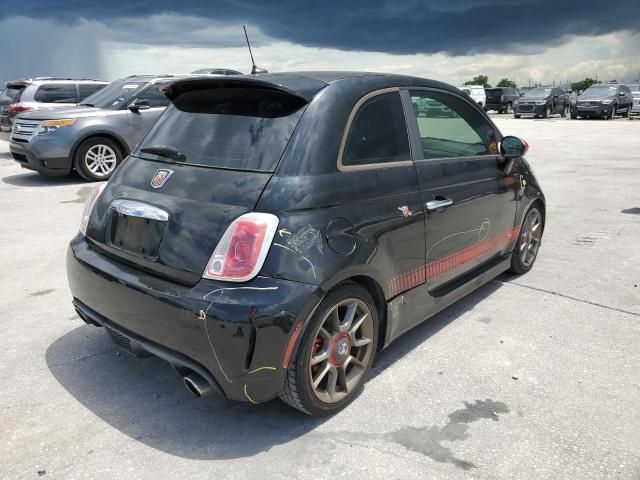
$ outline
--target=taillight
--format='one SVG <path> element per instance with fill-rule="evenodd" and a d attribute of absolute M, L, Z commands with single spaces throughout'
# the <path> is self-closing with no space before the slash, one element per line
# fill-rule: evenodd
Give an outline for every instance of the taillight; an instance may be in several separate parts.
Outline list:
<path fill-rule="evenodd" d="M 91 213 L 96 202 L 102 193 L 107 183 L 108 182 L 102 182 L 95 185 L 87 197 L 84 206 L 81 220 L 80 231 L 83 235 L 86 235 L 86 231 L 89 221 Z"/>
<path fill-rule="evenodd" d="M 210 258 L 203 274 L 203 278 L 234 282 L 243 282 L 251 279 L 258 274 L 263 265 L 275 234 L 279 221 L 277 216 L 271 214 L 253 212 L 242 215 L 232 222 L 219 242 Z"/>
<path fill-rule="evenodd" d="M 13 103 L 8 106 L 8 111 L 12 113 L 19 113 L 27 111 L 34 109 L 21 103 Z"/>

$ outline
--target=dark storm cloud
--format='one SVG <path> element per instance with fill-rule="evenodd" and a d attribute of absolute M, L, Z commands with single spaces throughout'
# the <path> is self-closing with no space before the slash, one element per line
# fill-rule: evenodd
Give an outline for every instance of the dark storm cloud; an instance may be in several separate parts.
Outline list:
<path fill-rule="evenodd" d="M 0 17 L 21 15 L 36 18 L 53 18 L 61 22 L 72 23 L 81 18 L 95 20 L 115 30 L 124 18 L 128 23 L 126 39 L 149 44 L 170 42 L 175 45 L 219 45 L 212 39 L 193 37 L 188 25 L 184 25 L 184 36 L 174 30 L 165 36 L 161 27 L 146 24 L 145 19 L 151 15 L 169 13 L 240 24 L 247 23 L 259 27 L 266 36 L 309 46 L 406 54 L 444 52 L 454 55 L 498 51 L 519 51 L 532 45 L 547 46 L 555 44 L 565 35 L 578 34 L 595 35 L 621 30 L 640 31 L 640 0 L 619 0 L 612 2 L 585 0 L 579 2 L 564 0 L 446 0 L 347 1 L 327 0 L 321 2 L 238 0 L 157 0 L 150 2 L 127 0 L 4 0 Z M 241 44 L 243 37 L 239 33 L 236 44 Z"/>

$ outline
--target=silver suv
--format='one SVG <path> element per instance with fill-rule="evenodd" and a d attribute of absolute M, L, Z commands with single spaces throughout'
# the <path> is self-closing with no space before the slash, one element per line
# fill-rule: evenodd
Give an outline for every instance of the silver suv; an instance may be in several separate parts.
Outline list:
<path fill-rule="evenodd" d="M 46 176 L 66 176 L 74 169 L 85 179 L 95 181 L 108 179 L 118 165 L 129 153 L 143 135 L 155 122 L 170 102 L 158 88 L 176 77 L 170 76 L 131 76 L 112 83 L 73 108 L 34 111 L 21 114 L 15 120 L 10 140 L 10 150 L 13 157 L 23 168 L 28 168 Z"/>
<path fill-rule="evenodd" d="M 37 109 L 62 107 L 75 105 L 106 86 L 110 82 L 87 79 L 76 79 L 56 77 L 39 77 L 35 78 L 10 81 L 6 83 L 6 87 L 0 100 L 0 130 L 10 130 L 12 126 L 12 120 L 19 113 Z"/>

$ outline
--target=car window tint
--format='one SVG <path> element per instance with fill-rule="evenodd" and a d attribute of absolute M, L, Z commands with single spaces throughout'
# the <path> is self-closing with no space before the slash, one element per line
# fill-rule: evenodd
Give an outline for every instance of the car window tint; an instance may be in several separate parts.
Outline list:
<path fill-rule="evenodd" d="M 164 107 L 169 104 L 169 100 L 160 90 L 160 85 L 154 85 L 142 92 L 137 98 L 136 102 L 140 102 L 144 101 L 148 102 L 150 107 Z"/>
<path fill-rule="evenodd" d="M 76 86 L 73 82 L 68 84 L 44 84 L 39 87 L 34 96 L 34 100 L 37 102 L 46 103 L 77 103 L 76 92 Z"/>
<path fill-rule="evenodd" d="M 376 164 L 410 160 L 410 152 L 405 119 L 400 98 L 398 92 L 391 92 L 378 95 L 368 100 L 361 106 L 352 122 L 342 159 L 342 164 L 346 166 Z"/>
<path fill-rule="evenodd" d="M 438 92 L 431 92 L 411 91 L 411 98 L 416 116 L 424 158 L 429 159 L 483 155 L 492 153 L 489 147 L 494 137 L 494 132 L 491 126 L 478 111 L 462 99 L 452 95 Z"/>
<path fill-rule="evenodd" d="M 79 84 L 79 88 L 80 100 L 81 101 L 85 99 L 89 96 L 105 87 L 105 84 L 95 84 Z"/>

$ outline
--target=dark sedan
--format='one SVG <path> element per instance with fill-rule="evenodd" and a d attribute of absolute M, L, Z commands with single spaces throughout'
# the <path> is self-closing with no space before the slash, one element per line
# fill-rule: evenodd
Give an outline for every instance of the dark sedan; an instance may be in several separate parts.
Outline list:
<path fill-rule="evenodd" d="M 504 137 L 479 106 L 456 88 L 442 83 L 408 76 L 338 72 L 319 72 L 177 80 L 162 88 L 172 103 L 107 183 L 97 185 L 87 199 L 79 232 L 68 248 L 67 273 L 75 307 L 84 322 L 103 327 L 118 345 L 134 356 L 155 355 L 171 363 L 193 395 L 204 396 L 215 391 L 230 399 L 258 403 L 277 397 L 309 415 L 331 414 L 349 404 L 361 389 L 377 353 L 400 335 L 506 270 L 521 274 L 533 268 L 545 223 L 545 198 L 524 157 L 528 145 L 515 137 Z M 419 109 L 425 103 L 442 108 Z"/>

